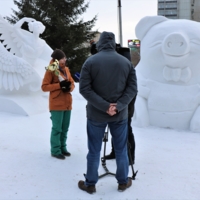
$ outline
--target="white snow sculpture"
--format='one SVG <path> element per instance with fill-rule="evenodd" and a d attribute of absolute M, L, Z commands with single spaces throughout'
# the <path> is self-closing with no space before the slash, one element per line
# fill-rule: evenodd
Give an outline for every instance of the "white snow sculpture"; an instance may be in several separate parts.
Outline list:
<path fill-rule="evenodd" d="M 200 132 L 200 85 L 199 87 L 200 79 L 200 23 L 193 21 L 181 19 L 171 20 L 161 16 L 148 16 L 141 19 L 138 23 L 135 29 L 136 35 L 141 41 L 141 59 L 136 68 L 136 70 L 138 81 L 138 94 L 135 106 L 135 111 L 133 124 L 140 127 L 145 127 L 150 125 L 160 127 L 184 130 L 190 129 L 191 131 Z"/>
<path fill-rule="evenodd" d="M 43 78 L 45 71 L 45 66 L 48 65 L 51 58 L 51 53 L 54 51 L 38 36 L 45 30 L 45 26 L 42 23 L 31 18 L 24 18 L 20 20 L 14 25 L 12 25 L 7 22 L 0 16 L 0 39 L 3 43 L 0 43 L 0 111 L 4 111 L 18 114 L 29 115 L 39 113 L 47 110 L 47 99 L 44 98 L 41 89 L 42 78 Z M 29 31 L 21 29 L 21 27 L 24 22 L 28 22 Z"/>
<path fill-rule="evenodd" d="M 18 57 L 8 52 L 4 46 L 0 43 L 0 89 L 4 89 L 6 92 L 6 90 L 13 91 L 14 89 L 19 90 L 19 88 L 24 86 L 25 85 L 29 85 L 29 87 L 27 88 L 24 89 L 30 89 L 30 91 L 35 91 L 39 90 L 40 86 L 40 77 L 31 65 L 21 58 Z"/>

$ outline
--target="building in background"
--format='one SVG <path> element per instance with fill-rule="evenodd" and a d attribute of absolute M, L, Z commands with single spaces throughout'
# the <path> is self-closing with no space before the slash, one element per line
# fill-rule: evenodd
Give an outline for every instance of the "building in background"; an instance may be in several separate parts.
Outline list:
<path fill-rule="evenodd" d="M 194 4 L 193 7 L 192 20 L 200 22 L 200 0 L 193 0 L 194 3 L 192 4 Z"/>
<path fill-rule="evenodd" d="M 161 15 L 171 19 L 187 19 L 196 21 L 200 21 L 200 0 L 158 0 L 158 15 Z"/>

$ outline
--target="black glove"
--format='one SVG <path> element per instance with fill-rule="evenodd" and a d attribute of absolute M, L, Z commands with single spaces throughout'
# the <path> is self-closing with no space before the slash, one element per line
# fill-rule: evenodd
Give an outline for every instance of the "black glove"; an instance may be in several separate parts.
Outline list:
<path fill-rule="evenodd" d="M 64 80 L 60 82 L 60 86 L 63 92 L 69 92 L 71 88 L 70 89 L 71 83 L 72 82 Z"/>

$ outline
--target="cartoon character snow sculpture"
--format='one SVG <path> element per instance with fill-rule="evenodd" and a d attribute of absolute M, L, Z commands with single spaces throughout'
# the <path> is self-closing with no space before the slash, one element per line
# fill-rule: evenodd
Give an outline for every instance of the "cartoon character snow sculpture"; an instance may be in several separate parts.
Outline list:
<path fill-rule="evenodd" d="M 136 68 L 136 70 L 138 81 L 138 94 L 135 107 L 134 125 L 142 127 L 151 125 L 153 126 L 184 130 L 190 129 L 192 131 L 200 132 L 200 79 L 200 23 L 193 21 L 181 19 L 174 20 L 168 19 L 162 16 L 149 16 L 141 19 L 135 28 L 136 35 L 141 41 L 141 59 Z"/>
<path fill-rule="evenodd" d="M 31 18 L 23 18 L 14 25 L 12 25 L 7 22 L 0 16 L 0 40 L 3 42 L 0 42 L 0 111 L 6 111 L 15 113 L 28 115 L 46 110 L 46 106 L 43 102 L 47 101 L 42 97 L 41 84 L 43 75 L 45 70 L 45 66 L 47 66 L 50 59 L 53 51 L 39 36 L 45 30 L 45 26 L 41 23 Z M 28 22 L 28 25 L 30 32 L 22 29 L 21 27 L 24 22 Z"/>

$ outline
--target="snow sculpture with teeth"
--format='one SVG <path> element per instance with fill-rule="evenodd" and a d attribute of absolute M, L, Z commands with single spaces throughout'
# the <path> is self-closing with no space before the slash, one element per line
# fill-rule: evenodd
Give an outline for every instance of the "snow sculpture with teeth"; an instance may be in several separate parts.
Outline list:
<path fill-rule="evenodd" d="M 200 85 L 199 87 L 200 79 L 200 23 L 188 20 L 179 19 L 175 20 L 171 20 L 161 16 L 149 16 L 141 19 L 135 28 L 136 35 L 141 41 L 141 59 L 136 68 L 136 70 L 138 81 L 138 94 L 135 106 L 134 125 L 141 127 L 149 126 L 150 125 L 160 127 L 184 130 L 189 130 L 196 132 L 200 132 Z"/>

